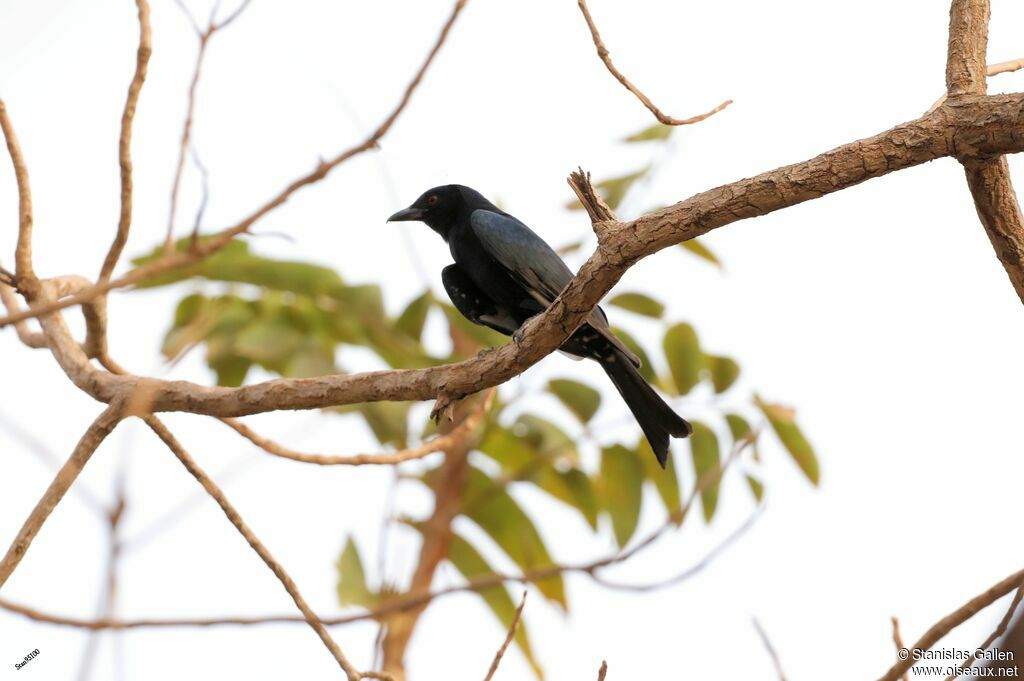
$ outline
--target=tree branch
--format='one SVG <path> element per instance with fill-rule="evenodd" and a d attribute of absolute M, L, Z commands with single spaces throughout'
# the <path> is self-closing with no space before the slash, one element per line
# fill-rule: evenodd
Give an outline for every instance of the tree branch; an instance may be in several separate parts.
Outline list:
<path fill-rule="evenodd" d="M 359 681 L 362 674 L 350 663 L 317 616 L 308 605 L 290 576 L 251 530 L 225 496 L 222 491 L 197 464 L 161 421 L 152 415 L 142 417 L 146 423 L 179 460 L 188 471 L 217 503 L 229 520 L 282 584 L 309 625 L 317 634 L 348 677 L 349 681 Z"/>
<path fill-rule="evenodd" d="M 506 651 L 513 639 L 524 609 L 528 592 L 524 590 L 520 603 L 516 609 L 505 639 L 496 654 L 483 681 L 491 681 Z"/>
<path fill-rule="evenodd" d="M 709 473 L 698 480 L 681 508 L 667 517 L 665 523 L 631 548 L 585 563 L 546 566 L 526 571 L 516 575 L 497 573 L 478 576 L 464 583 L 432 591 L 410 589 L 407 593 L 391 597 L 375 607 L 359 613 L 318 619 L 325 625 L 339 625 L 368 620 L 380 620 L 390 615 L 420 609 L 437 598 L 457 593 L 476 592 L 510 582 L 526 584 L 566 573 L 585 573 L 593 577 L 598 569 L 623 562 L 649 547 L 670 528 L 676 527 L 678 519 L 683 518 L 703 491 L 720 480 L 721 476 L 747 445 L 736 444 L 717 471 Z M 303 617 L 283 615 L 253 617 L 117 620 L 85 620 L 44 613 L 32 608 L 0 599 L 0 607 L 40 622 L 86 629 L 127 629 L 140 628 L 239 625 L 243 626 L 276 623 L 307 622 Z M 462 459 L 453 460 L 450 471 L 440 485 L 450 499 L 458 500 L 453 488 L 458 474 L 456 463 L 461 464 Z M 442 528 L 456 509 L 446 501 L 439 506 L 435 506 L 434 524 Z M 720 545 L 684 573 L 687 578 L 697 574 L 703 566 L 721 551 Z M 427 570 L 417 582 L 429 586 Z M 437 553 L 431 548 L 427 555 Z M 740 442 L 748 442 L 748 437 Z"/>
<path fill-rule="evenodd" d="M 115 402 L 104 410 L 84 433 L 69 458 L 61 468 L 25 522 L 0 562 L 0 589 L 16 568 L 44 523 L 78 476 L 95 451 L 121 420 L 121 402 Z"/>
<path fill-rule="evenodd" d="M 990 13 L 990 0 L 953 0 L 951 5 L 946 73 L 947 94 L 951 97 L 973 94 L 982 96 L 986 91 L 986 59 L 988 28 Z"/>
<path fill-rule="evenodd" d="M 1019 298 L 1024 302 L 1024 221 L 1005 158 L 998 156 L 994 158 L 974 159 L 961 158 L 979 218 Z M 949 97 L 971 94 L 984 95 L 987 88 L 986 50 L 990 12 L 989 0 L 954 0 L 951 7 L 947 67 L 947 88 Z M 1011 70 L 1013 63 L 997 65 Z"/>
<path fill-rule="evenodd" d="M 164 246 L 165 253 L 171 253 L 175 250 L 173 234 L 178 202 L 178 193 L 191 138 L 191 132 L 195 107 L 197 87 L 199 82 L 208 44 L 216 32 L 228 26 L 248 7 L 250 0 L 243 1 L 237 9 L 222 22 L 216 22 L 216 6 L 211 14 L 206 30 L 200 30 L 191 14 L 181 0 L 178 0 L 178 4 L 195 29 L 198 40 L 198 51 L 187 95 L 187 107 L 171 191 L 168 223 Z"/>
<path fill-rule="evenodd" d="M 17 314 L 0 319 L 0 327 L 25 319 L 40 316 L 92 300 L 114 289 L 130 286 L 170 271 L 190 265 L 226 246 L 233 238 L 247 231 L 256 222 L 283 204 L 298 190 L 321 180 L 332 170 L 351 158 L 375 148 L 404 110 L 468 0 L 458 0 L 431 50 L 412 80 L 407 86 L 397 106 L 374 132 L 364 141 L 327 161 L 323 161 L 310 173 L 294 181 L 270 200 L 234 225 L 220 233 L 194 245 L 189 251 L 173 253 L 141 267 L 134 269 L 117 279 L 101 280 L 95 285 L 65 300 L 48 302 Z"/>
<path fill-rule="evenodd" d="M 132 126 L 140 93 L 147 74 L 148 63 L 152 50 L 152 35 L 148 0 L 136 0 L 140 31 L 139 44 L 137 50 L 136 69 L 129 87 L 121 120 L 121 131 L 119 141 L 119 159 L 121 183 L 121 206 L 117 233 L 100 270 L 99 281 L 104 282 L 109 280 L 126 244 L 132 220 L 133 187 L 131 149 Z"/>
<path fill-rule="evenodd" d="M 1016 193 L 1011 182 L 1009 167 L 1005 157 L 1001 156 L 993 159 L 964 162 L 966 179 L 974 201 L 978 216 L 1000 261 L 1020 299 L 1024 303 L 1024 220 Z"/>
<path fill-rule="evenodd" d="M 593 20 L 585 0 L 578 0 L 578 4 L 588 27 L 598 55 L 610 73 L 628 90 L 664 125 L 677 126 L 688 125 L 702 121 L 721 111 L 731 104 L 732 100 L 726 100 L 710 111 L 685 119 L 674 118 L 664 113 L 641 91 L 634 85 L 616 68 Z"/>
<path fill-rule="evenodd" d="M 937 622 L 916 642 L 911 646 L 910 650 L 927 650 L 952 630 L 974 616 L 983 609 L 1021 585 L 1024 578 L 1024 569 L 1011 575 L 970 600 L 962 606 Z M 896 681 L 914 665 L 914 656 L 909 654 L 906 660 L 900 660 L 881 677 L 879 681 Z"/>
<path fill-rule="evenodd" d="M 218 419 L 223 423 L 269 454 L 296 461 L 321 465 L 391 465 L 423 458 L 433 453 L 447 450 L 463 441 L 480 423 L 493 401 L 496 391 L 492 388 L 487 397 L 480 401 L 472 413 L 458 424 L 452 431 L 437 436 L 416 446 L 393 452 L 369 454 L 343 455 L 312 454 L 299 452 L 288 448 L 258 434 L 237 419 L 229 418 Z"/>
<path fill-rule="evenodd" d="M 950 101 L 931 114 L 866 139 L 850 143 L 810 159 L 698 194 L 684 201 L 609 230 L 608 236 L 548 310 L 527 323 L 521 344 L 510 344 L 486 355 L 457 364 L 422 369 L 383 371 L 302 379 L 279 379 L 238 388 L 206 387 L 186 382 L 111 375 L 94 369 L 68 345 L 69 335 L 53 349 L 63 369 L 82 390 L 105 403 L 140 382 L 147 382 L 153 393 L 152 411 L 180 411 L 221 416 L 238 416 L 282 409 L 307 409 L 369 401 L 434 399 L 441 394 L 463 396 L 507 381 L 559 347 L 630 266 L 649 254 L 739 220 L 759 216 L 840 190 L 864 181 L 945 156 L 971 158 L 1024 149 L 1024 94 L 1003 96 L 965 97 Z M 0 319 L 0 326 L 89 298 L 90 289 L 62 301 L 44 300 L 34 310 Z M 128 278 L 140 277 L 147 266 L 128 274 Z M 64 332 L 54 328 L 51 343 Z M 52 320 L 43 327 L 63 324 Z"/>
<path fill-rule="evenodd" d="M 971 666 L 973 662 L 977 657 L 979 651 L 987 651 L 992 644 L 1004 634 L 1013 618 L 1016 611 L 1024 597 L 1024 581 L 1022 581 L 1015 594 L 1004 616 L 995 629 L 986 639 L 982 644 L 972 651 L 969 657 L 961 663 L 960 669 L 963 670 Z M 960 674 L 952 674 L 947 677 L 947 681 L 954 681 L 962 675 Z"/>
<path fill-rule="evenodd" d="M 35 280 L 32 259 L 32 243 L 33 213 L 31 193 L 28 171 L 17 137 L 4 102 L 0 98 L 0 123 L 14 170 L 19 198 L 19 229 L 15 257 L 16 274 L 19 287 L 24 293 L 33 294 L 33 284 Z"/>

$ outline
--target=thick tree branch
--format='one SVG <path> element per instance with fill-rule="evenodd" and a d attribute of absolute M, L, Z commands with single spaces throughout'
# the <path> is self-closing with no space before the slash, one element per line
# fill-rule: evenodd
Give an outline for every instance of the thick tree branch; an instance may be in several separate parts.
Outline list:
<path fill-rule="evenodd" d="M 578 5 L 585 19 L 598 55 L 610 73 L 628 90 L 664 125 L 677 126 L 688 125 L 702 121 L 719 112 L 731 104 L 732 100 L 726 100 L 708 112 L 685 119 L 679 119 L 669 116 L 661 111 L 647 96 L 628 80 L 615 66 L 595 24 L 585 0 L 578 0 Z"/>
<path fill-rule="evenodd" d="M 948 633 L 1000 598 L 1017 588 L 1024 582 L 1024 569 L 1011 575 L 972 599 L 956 610 L 940 620 L 935 624 L 916 642 L 911 646 L 910 650 L 928 650 Z M 906 660 L 900 660 L 881 677 L 879 681 L 896 681 L 914 665 L 915 661 L 914 656 L 910 655 Z"/>
<path fill-rule="evenodd" d="M 121 402 L 115 402 L 102 412 L 82 436 L 69 458 L 61 468 L 23 525 L 4 556 L 0 561 L 0 589 L 18 565 L 42 526 L 73 483 L 98 447 L 113 430 L 122 418 Z"/>
<path fill-rule="evenodd" d="M 981 222 L 1019 298 L 1024 302 L 1024 221 L 1005 158 L 1000 156 L 993 158 L 976 159 L 959 157 L 964 165 L 968 184 Z M 952 97 L 969 94 L 984 95 L 987 88 L 986 50 L 990 13 L 989 0 L 954 0 L 951 7 L 947 77 L 948 96 Z M 1006 69 L 1012 68 L 1012 64 L 1006 64 Z"/>
<path fill-rule="evenodd" d="M 964 167 L 967 180 L 979 218 L 1018 296 L 1024 303 L 1024 220 L 1016 193 L 1011 182 L 1008 164 L 1005 157 L 965 162 Z"/>
<path fill-rule="evenodd" d="M 510 344 L 486 355 L 457 364 L 423 369 L 370 372 L 303 379 L 279 379 L 237 388 L 207 387 L 185 382 L 112 375 L 96 370 L 72 342 L 63 322 L 57 315 L 42 320 L 56 358 L 77 386 L 104 403 L 144 382 L 152 395 L 152 411 L 178 411 L 231 417 L 283 409 L 307 409 L 369 401 L 433 399 L 442 394 L 460 396 L 503 383 L 558 348 L 630 266 L 647 255 L 739 220 L 759 216 L 832 193 L 876 177 L 942 157 L 979 158 L 1008 151 L 1024 151 L 1024 94 L 986 97 L 960 97 L 930 114 L 867 139 L 849 143 L 813 158 L 697 194 L 684 201 L 629 222 L 607 228 L 601 245 L 549 309 L 528 323 L 520 345 Z M 40 300 L 43 309 L 51 310 L 77 298 L 73 296 L 65 301 Z M 13 314 L 0 322 L 9 323 L 23 317 Z"/>
<path fill-rule="evenodd" d="M 140 33 L 135 72 L 129 87 L 121 120 L 121 131 L 119 139 L 119 159 L 121 183 L 120 201 L 121 205 L 117 233 L 101 268 L 99 278 L 100 283 L 109 280 L 127 241 L 132 219 L 133 186 L 131 150 L 132 127 L 139 97 L 147 72 L 149 59 L 152 52 L 152 35 L 148 0 L 136 0 L 138 14 Z"/>
<path fill-rule="evenodd" d="M 986 91 L 986 61 L 988 26 L 990 15 L 990 0 L 953 0 L 950 12 L 950 17 L 946 76 L 947 94 L 951 97 L 966 95 L 983 95 Z"/>
<path fill-rule="evenodd" d="M 197 464 L 190 455 L 157 417 L 149 415 L 142 418 L 220 507 L 229 520 L 278 579 L 291 597 L 309 625 L 317 634 L 348 677 L 349 681 L 358 681 L 363 676 L 349 661 L 316 615 L 308 605 L 290 576 L 255 535 L 224 495 L 222 491 Z"/>

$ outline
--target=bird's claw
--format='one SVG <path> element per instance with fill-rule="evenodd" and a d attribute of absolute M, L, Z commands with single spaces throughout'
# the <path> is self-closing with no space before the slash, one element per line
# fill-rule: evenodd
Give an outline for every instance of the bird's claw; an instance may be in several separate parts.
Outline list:
<path fill-rule="evenodd" d="M 494 351 L 495 348 L 491 347 L 487 347 L 479 350 L 477 354 L 477 358 L 482 358 Z"/>
<path fill-rule="evenodd" d="M 521 326 L 515 330 L 512 335 L 512 339 L 517 346 L 521 345 L 524 335 L 524 326 Z"/>
<path fill-rule="evenodd" d="M 454 422 L 454 407 L 457 399 L 441 393 L 437 398 L 430 414 L 430 418 L 435 421 L 439 425 L 442 419 L 446 419 L 450 422 Z"/>

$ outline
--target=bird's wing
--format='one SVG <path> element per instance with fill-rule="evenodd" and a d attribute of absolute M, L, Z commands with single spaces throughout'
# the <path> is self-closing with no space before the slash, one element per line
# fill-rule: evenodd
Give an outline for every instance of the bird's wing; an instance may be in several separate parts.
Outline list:
<path fill-rule="evenodd" d="M 479 325 L 486 326 L 506 335 L 512 335 L 517 329 L 519 325 L 507 310 L 500 307 L 487 297 L 457 265 L 446 266 L 442 271 L 442 282 L 453 304 L 460 313 L 469 320 Z"/>
<path fill-rule="evenodd" d="M 473 231 L 489 254 L 532 296 L 546 308 L 570 282 L 574 275 L 558 254 L 541 238 L 522 222 L 511 216 L 479 208 L 470 215 L 470 221 Z M 616 347 L 638 368 L 641 360 L 613 334 L 602 310 L 596 308 L 587 319 L 587 323 Z"/>

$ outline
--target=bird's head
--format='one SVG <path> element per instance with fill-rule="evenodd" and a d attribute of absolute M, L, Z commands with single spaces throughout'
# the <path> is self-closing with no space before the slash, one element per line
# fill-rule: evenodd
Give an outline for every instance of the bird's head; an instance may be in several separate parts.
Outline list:
<path fill-rule="evenodd" d="M 422 221 L 447 240 L 449 231 L 460 216 L 477 208 L 494 207 L 485 198 L 473 189 L 460 185 L 446 185 L 433 188 L 425 192 L 412 204 L 389 217 L 387 222 L 406 221 Z"/>

